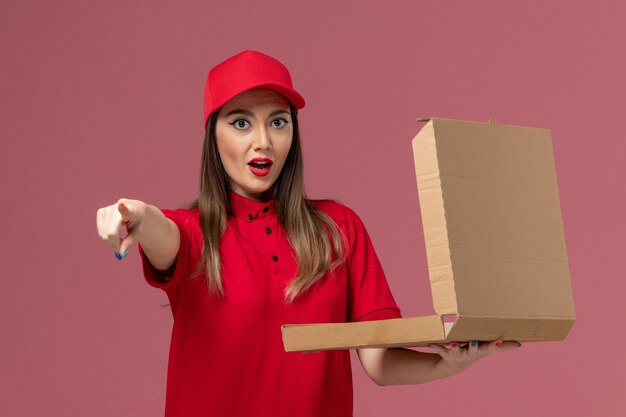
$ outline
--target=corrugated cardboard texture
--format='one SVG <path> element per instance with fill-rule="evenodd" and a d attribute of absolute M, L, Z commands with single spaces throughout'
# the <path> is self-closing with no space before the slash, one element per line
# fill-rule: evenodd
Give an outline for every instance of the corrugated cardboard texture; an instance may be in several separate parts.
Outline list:
<path fill-rule="evenodd" d="M 328 349 L 338 349 L 385 346 L 387 347 L 416 346 L 423 340 L 436 341 L 443 341 L 445 337 L 443 324 L 440 315 L 413 318 L 351 323 L 335 323 L 292 326 L 283 326 L 283 341 L 287 351 L 312 351 Z"/>
<path fill-rule="evenodd" d="M 461 317 L 454 324 L 450 330 L 446 333 L 446 341 L 493 340 L 543 341 L 548 340 L 563 340 L 573 325 L 575 320 L 571 319 L 523 318 L 509 319 L 511 318 L 486 317 L 474 318 Z"/>
<path fill-rule="evenodd" d="M 434 305 L 437 313 L 477 317 L 574 318 L 567 259 L 549 130 L 515 126 L 441 119 L 431 119 L 413 140 L 416 173 Z"/>

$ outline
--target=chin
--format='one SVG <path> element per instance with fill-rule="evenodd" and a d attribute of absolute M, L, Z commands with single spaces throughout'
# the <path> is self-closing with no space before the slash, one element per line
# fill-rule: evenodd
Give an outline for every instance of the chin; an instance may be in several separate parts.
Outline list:
<path fill-rule="evenodd" d="M 248 195 L 258 199 L 265 197 L 270 197 L 272 193 L 272 187 L 257 187 L 253 188 L 252 187 L 248 188 L 245 188 L 241 191 Z"/>

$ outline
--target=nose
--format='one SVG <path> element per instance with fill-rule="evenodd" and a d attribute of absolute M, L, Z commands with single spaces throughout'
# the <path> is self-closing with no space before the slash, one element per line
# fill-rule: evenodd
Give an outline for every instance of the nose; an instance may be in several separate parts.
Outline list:
<path fill-rule="evenodd" d="M 272 140 L 271 135 L 267 127 L 262 126 L 258 128 L 253 136 L 252 146 L 254 150 L 267 150 L 271 149 L 272 145 Z"/>

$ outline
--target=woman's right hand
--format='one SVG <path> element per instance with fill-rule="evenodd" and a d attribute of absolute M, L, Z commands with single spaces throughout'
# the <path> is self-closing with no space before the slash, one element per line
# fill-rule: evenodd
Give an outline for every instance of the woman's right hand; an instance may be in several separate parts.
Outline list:
<path fill-rule="evenodd" d="M 116 203 L 109 206 L 98 209 L 97 214 L 97 227 L 99 236 L 113 247 L 116 257 L 121 260 L 127 255 L 129 247 L 135 243 L 145 217 L 147 204 L 139 200 L 135 200 L 122 198 Z"/>

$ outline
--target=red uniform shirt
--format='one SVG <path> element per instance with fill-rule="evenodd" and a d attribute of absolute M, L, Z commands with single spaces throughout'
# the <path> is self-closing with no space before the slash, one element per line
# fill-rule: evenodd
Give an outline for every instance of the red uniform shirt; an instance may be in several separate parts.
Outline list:
<path fill-rule="evenodd" d="M 175 265 L 166 272 L 156 270 L 148 261 L 139 246 L 145 278 L 150 285 L 164 290 L 168 296 L 174 319 L 170 349 L 166 396 L 166 417 L 251 416 L 352 417 L 352 380 L 349 350 L 340 350 L 306 354 L 284 351 L 280 329 L 282 324 L 343 322 L 398 318 L 402 315 L 391 294 L 382 269 L 363 223 L 351 209 L 334 201 L 315 201 L 314 205 L 329 215 L 345 235 L 348 243 L 346 262 L 331 275 L 325 276 L 290 305 L 285 304 L 283 291 L 296 272 L 295 255 L 277 219 L 274 202 L 257 202 L 231 192 L 231 216 L 220 246 L 225 294 L 223 299 L 209 294 L 204 275 L 190 276 L 200 257 L 203 243 L 198 210 L 162 210 L 180 229 L 180 248 Z"/>

